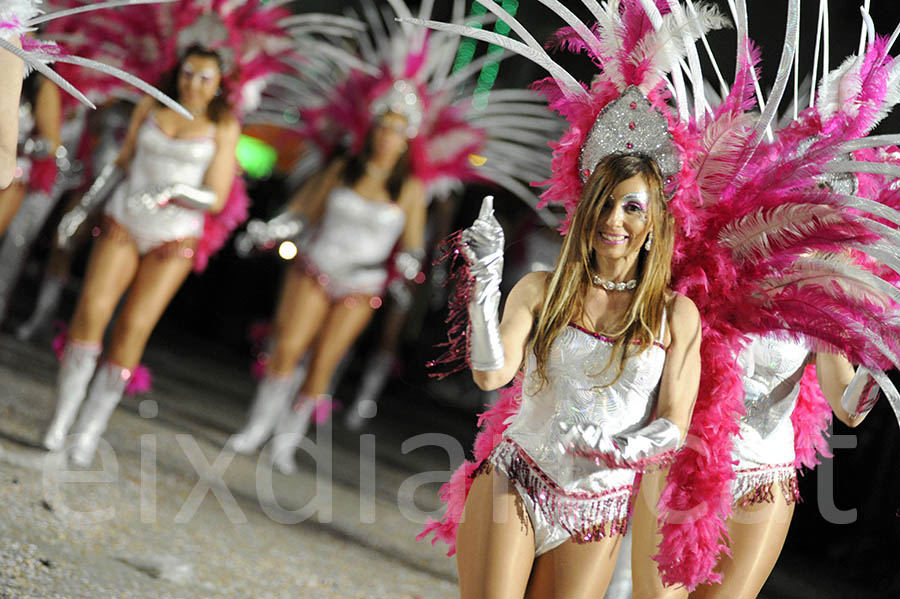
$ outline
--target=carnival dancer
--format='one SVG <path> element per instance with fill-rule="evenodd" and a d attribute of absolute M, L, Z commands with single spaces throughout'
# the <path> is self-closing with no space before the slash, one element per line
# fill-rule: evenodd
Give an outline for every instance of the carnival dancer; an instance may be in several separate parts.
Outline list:
<path fill-rule="evenodd" d="M 20 146 L 20 162 L 27 160 L 30 164 L 23 171 L 22 197 L 19 206 L 15 201 L 7 202 L 0 200 L 4 214 L 0 219 L 1 230 L 7 217 L 12 219 L 0 246 L 0 323 L 5 319 L 8 306 L 22 269 L 32 246 L 58 201 L 69 190 L 81 183 L 81 165 L 75 156 L 86 122 L 87 109 L 82 105 L 61 95 L 58 87 L 41 75 L 33 74 L 26 82 L 23 97 L 28 96 L 34 99 L 24 107 L 34 106 L 34 128 L 30 135 Z"/>
<path fill-rule="evenodd" d="M 78 5 L 71 10 L 61 10 L 45 15 L 41 9 L 43 5 L 42 0 L 6 0 L 0 10 L 0 70 L 3 74 L 3 84 L 0 88 L 0 143 L 0 190 L 9 185 L 15 172 L 15 147 L 18 136 L 15 118 L 22 84 L 21 77 L 30 73 L 32 69 L 38 71 L 84 104 L 93 108 L 93 103 L 78 89 L 48 66 L 52 63 L 61 64 L 74 64 L 96 70 L 134 86 L 188 117 L 188 113 L 175 102 L 144 81 L 118 68 L 70 53 L 69 49 L 51 40 L 39 39 L 31 35 L 39 25 L 62 17 L 122 6 L 122 1 L 96 2 L 89 6 Z M 168 3 L 176 0 L 136 0 L 130 5 Z M 89 22 L 82 18 L 81 23 Z"/>
<path fill-rule="evenodd" d="M 534 204 L 535 198 L 522 182 L 547 170 L 547 153 L 543 148 L 548 133 L 558 130 L 560 120 L 542 112 L 527 90 L 498 90 L 485 111 L 474 110 L 468 97 L 459 94 L 486 61 L 481 59 L 455 73 L 450 73 L 459 40 L 428 36 L 424 30 L 385 21 L 372 2 L 362 3 L 370 29 L 359 33 L 360 55 L 351 55 L 332 47 L 313 58 L 315 80 L 302 79 L 274 99 L 276 106 L 292 102 L 300 107 L 301 131 L 316 149 L 299 169 L 320 172 L 297 193 L 291 209 L 269 222 L 248 226 L 248 242 L 259 247 L 271 247 L 279 240 L 315 225 L 297 268 L 288 273 L 275 319 L 275 347 L 251 407 L 247 425 L 228 442 L 232 450 L 252 452 L 275 432 L 270 456 L 282 472 L 294 471 L 293 455 L 318 407 L 318 421 L 327 419 L 332 401 L 326 390 L 335 368 L 380 305 L 392 271 L 399 285 L 421 282 L 426 198 L 465 181 L 490 180 Z M 294 367 L 309 352 L 309 367 L 298 393 Z M 521 129 L 512 132 L 499 116 L 520 116 Z M 403 2 L 391 3 L 398 16 L 412 15 Z M 462 20 L 465 2 L 455 1 L 452 13 Z M 344 146 L 350 158 L 334 158 Z M 293 411 L 284 418 L 286 406 L 293 402 Z"/>
<path fill-rule="evenodd" d="M 24 80 L 20 104 L 17 111 L 18 119 L 18 130 L 17 159 L 15 183 L 0 193 L 0 235 L 5 234 L 29 190 L 47 195 L 52 187 L 57 173 L 55 152 L 60 147 L 61 97 L 57 87 L 38 74 L 33 74 Z M 0 275 L 0 309 L 5 305 L 7 282 L 10 278 Z"/>
<path fill-rule="evenodd" d="M 865 418 L 879 396 L 879 383 L 886 383 L 885 392 L 896 406 L 896 392 L 878 370 L 897 358 L 891 341 L 878 348 L 863 347 L 853 360 L 869 365 L 855 369 L 843 355 L 853 356 L 852 332 L 857 323 L 881 312 L 888 321 L 897 317 L 897 274 L 891 270 L 889 257 L 867 258 L 860 248 L 873 245 L 854 238 L 824 235 L 818 230 L 817 248 L 794 252 L 798 258 L 776 267 L 777 250 L 767 257 L 772 266 L 762 284 L 753 280 L 749 283 L 776 297 L 770 289 L 790 289 L 792 302 L 803 301 L 806 313 L 793 313 L 786 303 L 777 313 L 789 326 L 751 332 L 739 359 L 744 396 L 738 434 L 734 436 L 731 457 L 735 464 L 731 489 L 732 513 L 727 521 L 729 554 L 721 558 L 715 570 L 722 583 L 700 585 L 690 596 L 702 598 L 755 597 L 760 592 L 780 554 L 798 497 L 797 472 L 802 467 L 813 468 L 818 463 L 817 454 L 829 455 L 825 432 L 832 415 L 853 428 Z M 821 83 L 780 122 L 771 143 L 762 139 L 760 153 L 779 156 L 778 164 L 799 166 L 801 171 L 825 162 L 814 176 L 796 176 L 787 180 L 796 189 L 813 190 L 845 205 L 847 225 L 859 223 L 889 237 L 897 227 L 900 198 L 892 175 L 897 161 L 890 148 L 873 151 L 872 147 L 896 143 L 896 136 L 865 138 L 892 106 L 897 92 L 896 61 L 889 56 L 890 41 L 875 36 L 870 16 L 863 9 L 863 27 L 859 51 L 829 73 L 826 53 Z M 820 330 L 819 312 L 828 300 L 842 302 L 841 309 L 832 311 L 831 335 Z M 733 252 L 733 241 L 747 232 L 736 220 L 722 238 Z M 827 3 L 820 4 L 818 37 L 828 39 Z M 848 301 L 844 293 L 867 299 L 865 304 Z M 814 295 L 819 285 L 832 288 L 829 294 Z M 744 172 L 752 173 L 757 158 L 751 157 Z M 885 330 L 874 329 L 870 340 L 885 336 Z M 776 219 L 769 220 L 773 230 L 784 226 Z M 731 136 L 747 136 L 746 132 L 734 131 Z M 807 205 L 810 216 L 817 210 Z M 723 309 L 732 309 L 726 299 Z M 776 191 L 784 188 L 773 182 Z"/>
<path fill-rule="evenodd" d="M 896 309 L 900 295 L 890 281 L 900 266 L 886 244 L 895 243 L 898 214 L 874 194 L 848 195 L 819 184 L 825 174 L 868 173 L 896 176 L 897 168 L 876 157 L 847 162 L 841 156 L 896 141 L 889 139 L 860 139 L 885 113 L 898 78 L 885 50 L 891 40 L 876 40 L 869 25 L 869 52 L 843 64 L 840 74 L 851 74 L 843 84 L 830 86 L 835 113 L 769 142 L 766 138 L 788 80 L 798 20 L 799 3 L 789 3 L 788 37 L 777 82 L 761 112 L 755 114 L 756 54 L 746 34 L 746 9 L 740 1 L 733 12 L 738 32 L 738 62 L 731 88 L 719 77 L 723 101 L 713 109 L 706 96 L 706 82 L 695 43 L 712 26 L 721 26 L 724 19 L 709 7 L 671 2 L 623 1 L 600 7 L 585 1 L 597 23 L 593 30 L 556 2 L 545 2 L 569 25 L 554 37 L 555 44 L 587 54 L 603 67 L 584 98 L 581 87 L 541 49 L 526 29 L 494 2 L 485 0 L 486 7 L 509 25 L 524 42 L 432 21 L 423 24 L 495 43 L 524 54 L 548 70 L 553 78 L 551 105 L 567 115 L 573 127 L 556 147 L 553 180 L 546 199 L 571 202 L 571 189 L 578 189 L 579 156 L 585 137 L 603 134 L 591 124 L 618 114 L 619 128 L 606 129 L 609 139 L 622 139 L 641 129 L 642 120 L 627 116 L 641 105 L 641 97 L 611 102 L 631 84 L 658 107 L 674 105 L 679 115 L 660 125 L 652 139 L 672 135 L 683 161 L 669 205 L 678 227 L 673 265 L 673 288 L 693 299 L 703 319 L 702 377 L 685 450 L 678 452 L 669 470 L 645 474 L 635 512 L 633 557 L 635 596 L 661 596 L 662 583 L 689 588 L 723 580 L 714 569 L 726 545 L 727 520 L 732 511 L 733 443 L 745 404 L 738 358 L 749 334 L 801 340 L 817 354 L 839 354 L 859 365 L 844 406 L 866 405 L 870 392 L 853 399 L 854 390 L 871 390 L 876 381 L 900 415 L 900 397 L 881 369 L 899 360 Z M 593 426 L 576 426 L 570 447 L 576 455 L 593 455 L 598 463 L 615 464 L 623 447 Z M 452 543 L 465 491 L 467 464 L 443 491 L 450 504 L 444 520 L 427 528 Z M 519 409 L 513 393 L 483 416 L 487 426 L 476 441 L 476 460 L 483 459 L 508 417 Z M 795 420 L 796 438 L 809 445 L 821 432 L 823 417 Z M 854 251 L 852 260 L 844 256 L 845 247 Z"/>
<path fill-rule="evenodd" d="M 525 360 L 521 407 L 497 447 L 474 476 L 456 542 L 461 596 L 547 596 L 562 593 L 572 596 L 603 594 L 612 574 L 621 534 L 625 531 L 636 471 L 676 450 L 687 427 L 699 379 L 699 317 L 691 301 L 668 290 L 673 223 L 666 209 L 663 177 L 652 158 L 639 154 L 613 154 L 602 158 L 587 181 L 553 273 L 530 273 L 512 289 L 499 324 L 497 316 L 503 237 L 487 203 L 475 225 L 463 232 L 462 241 L 476 283 L 469 305 L 469 339 L 472 374 L 481 389 L 494 389 L 511 381 Z M 624 445 L 619 467 L 609 468 L 568 452 L 568 432 L 578 425 L 594 427 Z"/>
<path fill-rule="evenodd" d="M 32 312 L 25 321 L 16 328 L 15 335 L 20 341 L 28 341 L 37 336 L 46 337 L 52 329 L 64 291 L 68 285 L 72 260 L 78 249 L 91 238 L 91 231 L 100 225 L 96 214 L 87 220 L 67 242 L 67 248 L 60 247 L 58 236 L 52 236 L 50 253 L 42 270 L 42 277 Z M 87 128 L 83 136 L 89 136 L 88 141 L 83 137 L 79 142 L 79 151 L 73 159 L 79 162 L 80 180 L 92 182 L 94 170 L 114 161 L 117 157 L 126 133 L 134 104 L 128 101 L 121 100 L 102 107 L 87 117 Z M 84 189 L 70 193 L 63 214 L 76 207 L 81 199 L 80 194 Z"/>
<path fill-rule="evenodd" d="M 283 9 L 262 7 L 258 2 L 206 4 L 184 0 L 152 11 L 142 7 L 140 24 L 166 42 L 156 47 L 164 57 L 176 59 L 169 74 L 169 86 L 193 117 L 191 121 L 146 97 L 136 107 L 118 159 L 104 167 L 77 207 L 64 217 L 58 229 L 62 246 L 92 211 L 111 194 L 104 210 L 102 233 L 95 242 L 60 367 L 57 411 L 43 441 L 48 450 L 62 450 L 76 414 L 75 439 L 69 455 L 76 464 L 87 465 L 92 461 L 98 442 L 160 316 L 193 267 L 203 268 L 210 253 L 222 245 L 228 233 L 246 214 L 246 195 L 236 172 L 235 150 L 241 130 L 231 105 L 250 106 L 254 91 L 272 73 L 284 68 L 291 53 L 290 34 L 278 23 L 291 14 Z M 105 329 L 124 291 L 130 291 L 115 325 L 107 354 L 95 373 Z"/>

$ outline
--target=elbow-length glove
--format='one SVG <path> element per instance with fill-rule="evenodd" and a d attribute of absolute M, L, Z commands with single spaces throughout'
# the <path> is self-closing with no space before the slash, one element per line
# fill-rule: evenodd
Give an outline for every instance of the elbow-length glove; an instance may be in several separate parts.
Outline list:
<path fill-rule="evenodd" d="M 500 283 L 502 278 L 503 264 L 504 235 L 502 228 L 493 214 L 493 196 L 485 196 L 478 217 L 473 224 L 462 232 L 461 239 L 462 243 L 461 250 L 469 264 L 470 274 L 475 279 L 468 307 L 469 319 L 469 357 L 470 365 L 473 370 L 486 371 L 499 370 L 505 365 L 505 358 L 499 328 Z"/>
<path fill-rule="evenodd" d="M 141 205 L 149 211 L 154 212 L 173 201 L 184 207 L 203 212 L 210 212 L 214 210 L 218 201 L 218 197 L 216 193 L 208 188 L 188 185 L 183 183 L 172 183 L 174 184 L 150 186 L 134 196 L 130 197 L 129 201 Z"/>
<path fill-rule="evenodd" d="M 611 468 L 627 468 L 642 470 L 665 463 L 671 459 L 678 448 L 680 439 L 680 431 L 674 423 L 665 418 L 657 418 L 645 426 L 633 432 L 609 436 L 604 433 L 600 427 L 580 424 L 572 425 L 567 422 L 559 422 L 561 437 L 560 444 L 562 450 L 578 456 L 587 458 Z"/>
<path fill-rule="evenodd" d="M 852 418 L 857 418 L 866 414 L 873 408 L 879 396 L 880 388 L 870 370 L 863 366 L 859 366 L 852 380 L 842 395 L 841 404 Z"/>
<path fill-rule="evenodd" d="M 259 219 L 252 219 L 247 223 L 246 230 L 236 236 L 235 243 L 237 254 L 241 257 L 246 257 L 256 250 L 269 250 L 281 241 L 298 237 L 306 228 L 305 219 L 300 215 L 287 211 L 267 221 Z"/>
<path fill-rule="evenodd" d="M 77 205 L 62 217 L 57 229 L 58 245 L 62 248 L 67 248 L 72 238 L 93 210 L 101 204 L 124 178 L 126 173 L 115 163 L 108 163 L 101 171 L 89 189 L 85 192 Z"/>

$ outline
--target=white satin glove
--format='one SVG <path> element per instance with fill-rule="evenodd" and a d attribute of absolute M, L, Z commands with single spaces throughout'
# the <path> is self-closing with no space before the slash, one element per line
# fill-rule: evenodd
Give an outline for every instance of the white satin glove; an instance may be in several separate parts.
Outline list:
<path fill-rule="evenodd" d="M 578 424 L 574 425 L 567 422 L 559 422 L 561 435 L 560 450 L 587 458 L 611 468 L 628 468 L 640 470 L 665 462 L 673 455 L 680 443 L 680 432 L 677 426 L 666 418 L 658 418 L 634 432 L 610 436 L 605 434 L 599 426 Z"/>
<path fill-rule="evenodd" d="M 468 307 L 470 321 L 469 328 L 469 355 L 470 365 L 473 370 L 486 371 L 499 370 L 505 365 L 505 359 L 499 327 L 500 284 L 503 270 L 504 232 L 493 214 L 493 196 L 485 196 L 478 217 L 472 225 L 463 231 L 461 236 L 462 246 L 461 250 L 469 264 L 471 274 L 475 281 Z"/>
<path fill-rule="evenodd" d="M 183 207 L 204 212 L 211 212 L 216 206 L 218 197 L 214 191 L 204 187 L 196 187 L 182 183 L 175 183 L 167 185 L 154 185 L 129 198 L 129 202 L 141 206 L 152 213 L 174 201 Z"/>
<path fill-rule="evenodd" d="M 114 163 L 108 163 L 100 172 L 89 189 L 85 192 L 77 205 L 63 216 L 57 228 L 57 241 L 60 248 L 65 249 L 69 247 L 72 238 L 94 209 L 98 207 L 109 195 L 112 191 L 125 177 L 125 172 Z"/>
<path fill-rule="evenodd" d="M 858 418 L 868 413 L 873 408 L 879 397 L 880 388 L 870 370 L 863 366 L 859 366 L 853 378 L 841 397 L 841 405 L 853 419 Z"/>

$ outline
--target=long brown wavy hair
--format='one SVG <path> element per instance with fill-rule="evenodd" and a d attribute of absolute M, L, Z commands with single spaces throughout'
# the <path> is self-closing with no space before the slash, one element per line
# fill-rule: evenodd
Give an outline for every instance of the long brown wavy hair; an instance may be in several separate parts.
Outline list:
<path fill-rule="evenodd" d="M 612 329 L 603 332 L 616 340 L 612 356 L 621 356 L 614 382 L 622 375 L 626 359 L 651 347 L 661 327 L 671 274 L 674 222 L 666 204 L 662 177 L 656 164 L 649 156 L 638 154 L 612 154 L 599 163 L 584 187 L 582 197 L 575 210 L 554 269 L 547 281 L 543 300 L 532 335 L 531 348 L 536 358 L 536 373 L 540 387 L 548 381 L 546 367 L 552 343 L 567 326 L 581 315 L 586 292 L 591 286 L 595 241 L 614 189 L 619 183 L 638 175 L 642 175 L 650 191 L 648 223 L 653 239 L 650 250 L 640 249 L 637 274 L 638 284 L 628 309 Z M 607 371 L 614 361 L 613 357 L 603 370 Z"/>

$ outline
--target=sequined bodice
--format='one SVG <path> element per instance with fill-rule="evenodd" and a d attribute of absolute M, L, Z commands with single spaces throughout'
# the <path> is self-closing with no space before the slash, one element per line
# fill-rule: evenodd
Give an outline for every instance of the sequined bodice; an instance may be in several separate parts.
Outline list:
<path fill-rule="evenodd" d="M 537 383 L 535 356 L 530 354 L 527 361 L 521 408 L 506 432 L 506 436 L 517 442 L 555 481 L 564 485 L 597 470 L 594 464 L 559 452 L 558 443 L 560 422 L 589 423 L 600 426 L 609 435 L 635 430 L 648 423 L 655 407 L 659 384 L 666 357 L 666 351 L 657 344 L 626 360 L 624 372 L 616 382 L 609 386 L 617 372 L 617 360 L 603 373 L 614 347 L 612 341 L 570 325 L 552 343 L 547 363 L 547 382 L 540 388 Z"/>
<path fill-rule="evenodd" d="M 149 247 L 156 243 L 174 240 L 200 237 L 203 233 L 205 215 L 200 211 L 171 202 L 157 210 L 150 210 L 141 202 L 133 201 L 134 197 L 151 187 L 177 183 L 198 187 L 202 186 L 208 169 L 217 148 L 212 130 L 209 136 L 200 138 L 174 138 L 163 133 L 152 115 L 144 121 L 139 131 L 135 155 L 128 169 L 128 176 L 124 183 L 116 188 L 105 212 L 120 224 L 126 226 L 133 236 L 140 239 Z"/>
<path fill-rule="evenodd" d="M 200 138 L 174 138 L 167 135 L 160 129 L 152 115 L 144 121 L 138 136 L 136 152 L 128 171 L 128 186 L 132 193 L 140 192 L 150 185 L 164 185 L 174 183 L 182 183 L 193 186 L 201 186 L 216 149 L 216 144 L 212 135 Z"/>
<path fill-rule="evenodd" d="M 745 348 L 740 357 L 739 362 L 743 369 L 744 401 L 746 412 L 741 424 L 751 427 L 764 437 L 789 420 L 799 391 L 798 383 L 803 374 L 803 368 L 809 352 L 805 345 L 797 341 L 781 339 L 771 335 L 761 337 L 752 335 L 750 344 Z"/>
<path fill-rule="evenodd" d="M 314 238 L 304 252 L 322 270 L 335 277 L 342 278 L 360 270 L 371 269 L 386 273 L 384 265 L 405 226 L 405 214 L 396 204 L 372 202 L 346 186 L 333 189 L 328 198 L 324 215 Z"/>

